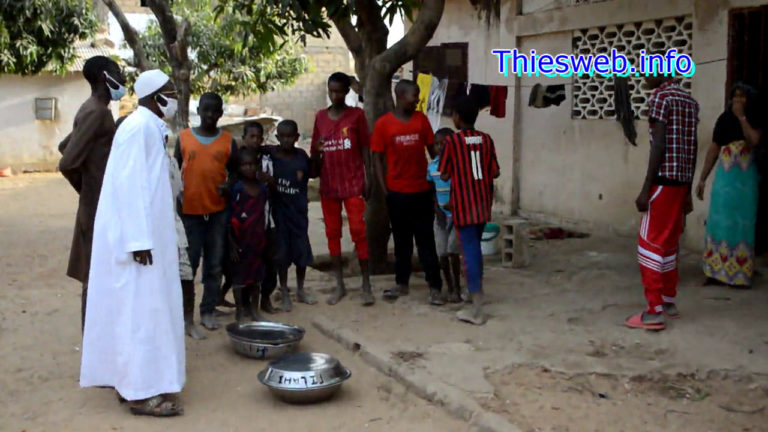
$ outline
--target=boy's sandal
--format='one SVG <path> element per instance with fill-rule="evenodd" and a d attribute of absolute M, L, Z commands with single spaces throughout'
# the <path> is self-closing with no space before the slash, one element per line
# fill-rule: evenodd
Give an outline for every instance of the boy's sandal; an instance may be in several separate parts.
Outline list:
<path fill-rule="evenodd" d="M 382 294 L 383 298 L 389 300 L 395 300 L 399 298 L 402 294 L 402 291 L 400 286 L 396 286 L 393 288 L 384 290 Z"/>
<path fill-rule="evenodd" d="M 131 413 L 135 415 L 142 415 L 158 417 L 166 417 L 177 416 L 183 414 L 183 409 L 176 401 L 171 399 L 164 395 L 159 395 L 131 404 L 130 409 Z"/>
<path fill-rule="evenodd" d="M 644 312 L 640 312 L 636 314 L 629 317 L 625 320 L 625 326 L 630 328 L 634 328 L 648 330 L 664 330 L 666 326 L 664 323 L 644 323 L 642 317 Z"/>
<path fill-rule="evenodd" d="M 430 305 L 436 306 L 440 306 L 445 305 L 445 298 L 441 292 L 436 290 L 432 290 L 430 293 L 429 297 L 429 301 Z"/>

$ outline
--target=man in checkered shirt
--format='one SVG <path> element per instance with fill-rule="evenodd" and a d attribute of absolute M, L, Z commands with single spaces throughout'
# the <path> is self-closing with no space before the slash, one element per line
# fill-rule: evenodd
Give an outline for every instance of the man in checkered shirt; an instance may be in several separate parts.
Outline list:
<path fill-rule="evenodd" d="M 680 318 L 679 313 L 675 305 L 676 289 L 678 281 L 677 261 L 679 239 L 683 230 L 685 215 L 692 211 L 692 189 L 697 153 L 697 132 L 699 105 L 679 84 L 672 76 L 646 76 L 646 84 L 654 91 L 649 101 L 649 121 L 651 140 L 651 149 L 647 173 L 642 189 L 636 200 L 637 209 L 643 214 L 639 235 L 638 259 L 648 305 L 647 309 L 628 318 L 625 323 L 628 327 L 652 330 L 661 330 L 665 328 L 665 318 Z"/>

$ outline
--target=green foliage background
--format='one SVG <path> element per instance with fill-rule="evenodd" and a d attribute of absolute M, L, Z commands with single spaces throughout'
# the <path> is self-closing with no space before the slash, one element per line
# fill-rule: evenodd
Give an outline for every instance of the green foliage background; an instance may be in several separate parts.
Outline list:
<path fill-rule="evenodd" d="M 90 2 L 86 0 L 0 0 L 0 73 L 27 75 L 33 75 L 45 70 L 63 74 L 75 59 L 74 45 L 76 41 L 90 37 L 96 30 L 98 24 L 91 10 Z"/>
<path fill-rule="evenodd" d="M 199 95 L 207 91 L 215 91 L 223 95 L 242 96 L 259 92 L 267 92 L 293 84 L 298 77 L 310 69 L 310 64 L 307 58 L 300 54 L 299 45 L 289 38 L 281 38 L 272 26 L 276 20 L 275 11 L 264 9 L 254 16 L 256 23 L 250 27 L 243 26 L 242 20 L 233 13 L 230 6 L 213 11 L 210 1 L 200 0 L 175 0 L 172 5 L 174 14 L 187 19 L 191 25 L 187 35 L 193 67 L 190 79 L 192 95 Z M 140 39 L 145 47 L 150 61 L 170 73 L 170 68 L 160 28 L 154 21 Z"/>

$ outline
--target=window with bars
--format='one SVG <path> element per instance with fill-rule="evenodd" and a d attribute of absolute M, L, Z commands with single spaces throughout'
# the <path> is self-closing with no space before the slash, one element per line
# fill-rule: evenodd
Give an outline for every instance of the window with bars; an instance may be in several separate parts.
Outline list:
<path fill-rule="evenodd" d="M 43 98 L 35 98 L 35 116 L 36 120 L 42 120 L 51 121 L 55 120 L 56 114 L 56 99 L 52 97 L 47 97 Z"/>
<path fill-rule="evenodd" d="M 573 55 L 584 55 L 610 54 L 612 49 L 626 56 L 633 65 L 639 65 L 639 54 L 642 49 L 647 53 L 675 48 L 679 53 L 692 55 L 692 17 L 688 15 L 679 17 L 576 30 L 572 35 Z M 594 74 L 593 76 L 583 75 L 573 77 L 572 119 L 615 119 L 613 79 Z M 630 100 L 636 119 L 647 119 L 647 101 L 652 91 L 647 88 L 642 77 L 629 77 L 628 87 L 630 92 Z M 691 91 L 691 78 L 684 78 L 681 85 L 686 91 Z"/>

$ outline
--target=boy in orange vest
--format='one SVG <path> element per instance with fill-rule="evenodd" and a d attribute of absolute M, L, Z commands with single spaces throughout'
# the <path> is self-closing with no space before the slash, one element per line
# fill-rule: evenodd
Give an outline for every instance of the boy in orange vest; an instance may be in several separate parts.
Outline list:
<path fill-rule="evenodd" d="M 195 275 L 202 255 L 203 259 L 203 272 L 202 279 L 204 290 L 200 307 L 201 323 L 207 330 L 217 330 L 220 326 L 214 315 L 220 296 L 222 273 L 222 265 L 225 249 L 227 216 L 226 212 L 227 200 L 221 192 L 226 186 L 228 176 L 235 168 L 236 143 L 231 134 L 219 128 L 217 124 L 223 113 L 223 100 L 217 93 L 205 93 L 200 98 L 197 112 L 200 118 L 200 126 L 183 130 L 179 134 L 175 151 L 175 156 L 181 167 L 183 184 L 182 218 L 188 239 L 188 255 Z"/>

